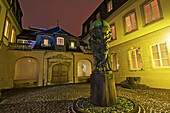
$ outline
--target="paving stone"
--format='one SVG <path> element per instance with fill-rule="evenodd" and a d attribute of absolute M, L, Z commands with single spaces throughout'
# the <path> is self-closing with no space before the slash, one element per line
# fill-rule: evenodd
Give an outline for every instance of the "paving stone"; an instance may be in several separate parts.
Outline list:
<path fill-rule="evenodd" d="M 2 96 L 3 100 L 0 103 L 0 113 L 66 113 L 68 112 L 68 108 L 72 103 L 75 100 L 81 97 L 86 97 L 90 96 L 90 84 L 76 84 L 72 85 L 69 85 L 51 86 L 36 88 L 15 89 L 7 90 L 3 90 Z M 169 99 L 170 90 L 160 89 L 154 89 L 150 88 L 146 89 L 128 89 L 118 86 L 116 87 L 117 91 L 117 95 L 125 97 L 137 102 L 140 106 L 141 110 L 141 113 L 145 112 L 146 113 L 170 113 L 170 97 Z"/>

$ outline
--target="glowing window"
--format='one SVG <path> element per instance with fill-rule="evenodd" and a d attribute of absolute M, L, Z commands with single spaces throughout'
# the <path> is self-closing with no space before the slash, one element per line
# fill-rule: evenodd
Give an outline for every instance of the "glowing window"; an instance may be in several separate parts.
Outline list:
<path fill-rule="evenodd" d="M 113 8 L 112 4 L 112 0 L 110 0 L 107 4 L 107 9 L 109 13 Z"/>
<path fill-rule="evenodd" d="M 133 30 L 137 29 L 136 21 L 135 12 L 130 13 L 128 16 L 125 17 L 126 28 L 126 32 L 131 32 Z"/>
<path fill-rule="evenodd" d="M 116 32 L 115 25 L 112 25 L 111 27 L 111 31 L 113 39 L 114 41 L 116 38 Z"/>
<path fill-rule="evenodd" d="M 72 42 L 71 43 L 71 48 L 74 48 L 75 45 L 74 44 L 76 43 Z"/>
<path fill-rule="evenodd" d="M 44 39 L 44 45 L 48 45 L 48 39 Z"/>
<path fill-rule="evenodd" d="M 4 35 L 7 39 L 9 34 L 10 24 L 9 19 L 6 19 L 5 28 Z"/>
<path fill-rule="evenodd" d="M 167 48 L 166 43 L 158 43 L 160 44 L 156 44 L 151 47 L 152 48 L 152 52 L 153 66 L 156 67 L 163 67 L 170 66 L 169 58 L 168 53 L 168 52 Z"/>
<path fill-rule="evenodd" d="M 157 20 L 161 18 L 160 11 L 160 9 L 158 5 L 158 0 L 153 0 L 143 6 L 145 15 L 146 23 L 150 23 L 155 20 Z"/>
<path fill-rule="evenodd" d="M 117 54 L 116 53 L 112 55 L 111 54 L 111 59 L 112 65 L 111 63 L 112 66 L 113 71 L 114 70 L 118 70 L 119 69 L 118 60 Z"/>
<path fill-rule="evenodd" d="M 64 45 L 64 38 L 60 37 L 57 37 L 57 45 Z"/>
<path fill-rule="evenodd" d="M 11 42 L 15 42 L 15 28 L 13 26 L 12 31 L 11 38 Z"/>
<path fill-rule="evenodd" d="M 135 49 L 130 51 L 129 52 L 129 56 L 130 60 L 129 58 L 130 64 L 130 69 L 133 70 L 141 70 L 142 69 L 142 65 L 141 54 L 140 49 Z"/>

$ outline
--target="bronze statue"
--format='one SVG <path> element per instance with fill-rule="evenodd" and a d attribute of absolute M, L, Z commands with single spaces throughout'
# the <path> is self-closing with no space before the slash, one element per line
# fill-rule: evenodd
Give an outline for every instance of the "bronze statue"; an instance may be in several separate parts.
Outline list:
<path fill-rule="evenodd" d="M 92 52 L 94 59 L 94 70 L 97 71 L 111 71 L 110 65 L 108 59 L 109 55 L 108 57 L 108 41 L 110 41 L 112 37 L 111 38 L 110 26 L 106 21 L 102 20 L 98 20 L 94 22 L 93 23 L 90 28 L 90 34 L 91 38 L 89 39 L 89 43 L 92 50 Z"/>

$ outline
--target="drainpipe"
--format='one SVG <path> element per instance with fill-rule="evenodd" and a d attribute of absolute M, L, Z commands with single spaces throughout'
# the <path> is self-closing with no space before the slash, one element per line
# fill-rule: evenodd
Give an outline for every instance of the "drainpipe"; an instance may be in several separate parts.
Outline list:
<path fill-rule="evenodd" d="M 75 69 L 75 65 L 74 67 L 75 63 L 75 57 L 74 53 L 72 53 L 73 57 L 73 83 L 75 83 L 75 70 L 74 72 Z"/>
<path fill-rule="evenodd" d="M 44 70 L 45 66 L 45 56 L 47 52 L 46 50 L 43 55 L 43 79 L 42 86 L 44 86 L 45 78 L 44 79 L 45 75 L 45 68 Z"/>

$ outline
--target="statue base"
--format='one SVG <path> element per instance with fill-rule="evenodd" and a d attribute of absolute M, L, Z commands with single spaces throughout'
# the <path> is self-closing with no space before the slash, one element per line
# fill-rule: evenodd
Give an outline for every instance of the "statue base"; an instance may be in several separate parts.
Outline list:
<path fill-rule="evenodd" d="M 100 72 L 93 71 L 93 73 L 92 73 L 90 78 L 91 84 L 91 103 L 98 106 L 112 106 L 116 104 L 117 100 L 116 90 L 115 86 L 115 82 L 114 77 L 112 71 L 105 71 L 107 72 L 99 71 Z"/>

